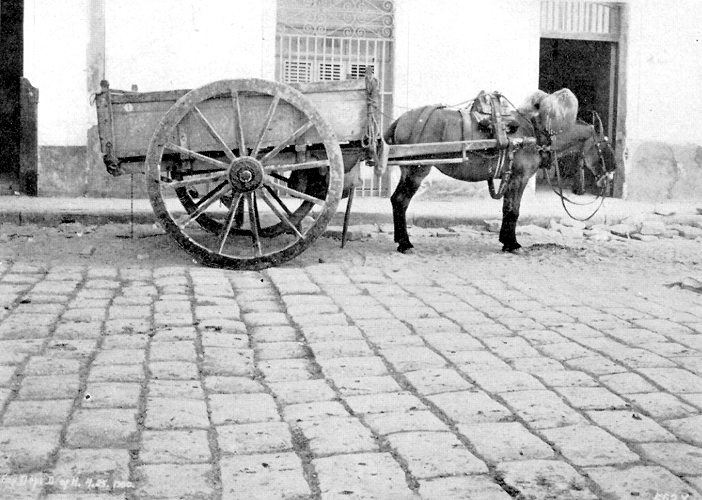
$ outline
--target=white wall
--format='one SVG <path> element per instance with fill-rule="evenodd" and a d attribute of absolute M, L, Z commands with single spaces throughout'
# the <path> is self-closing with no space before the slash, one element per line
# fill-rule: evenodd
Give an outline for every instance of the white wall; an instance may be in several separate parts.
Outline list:
<path fill-rule="evenodd" d="M 539 3 L 535 0 L 493 0 L 489 2 L 482 0 L 433 0 L 429 2 L 418 2 L 414 0 L 397 0 L 396 34 L 396 70 L 397 80 L 395 100 L 398 111 L 428 104 L 442 103 L 451 105 L 461 103 L 474 97 L 481 90 L 500 91 L 518 105 L 529 94 L 535 90 L 538 84 L 539 30 Z"/>
<path fill-rule="evenodd" d="M 259 77 L 273 79 L 275 74 L 275 42 L 276 0 L 104 0 L 105 34 L 105 76 L 112 88 L 129 89 L 135 83 L 141 91 L 193 88 L 223 78 Z M 431 103 L 455 104 L 471 98 L 481 90 L 499 90 L 516 102 L 533 90 L 538 80 L 538 3 L 533 0 L 483 0 L 418 2 L 411 0 L 396 0 L 395 115 L 409 108 Z M 40 91 L 40 145 L 86 145 L 86 128 L 95 122 L 95 110 L 89 106 L 86 47 L 90 39 L 91 8 L 97 8 L 91 0 L 26 0 L 26 35 L 25 74 Z"/>
<path fill-rule="evenodd" d="M 429 104 L 458 105 L 472 99 L 482 90 L 500 92 L 518 107 L 528 95 L 538 88 L 540 13 L 538 0 L 433 0 L 429 2 L 419 2 L 415 0 L 396 0 L 396 42 L 394 113 L 396 117 L 409 109 Z M 452 181 L 433 168 L 428 180 L 462 184 L 461 181 Z M 535 178 L 531 179 L 525 200 L 529 201 L 535 191 Z M 397 183 L 399 172 L 397 168 L 392 174 L 391 186 Z"/>
<path fill-rule="evenodd" d="M 25 49 L 24 74 L 34 86 L 39 88 L 38 123 L 39 144 L 64 146 L 85 145 L 87 125 L 89 121 L 89 96 L 86 91 L 86 49 L 89 29 L 87 0 L 56 1 L 52 0 L 25 0 Z"/>
<path fill-rule="evenodd" d="M 627 136 L 632 141 L 658 141 L 674 143 L 684 143 L 691 142 L 702 145 L 702 125 L 698 118 L 702 109 L 702 20 L 702 0 L 677 0 L 673 2 L 662 0 L 638 0 L 632 3 L 629 34 L 629 61 L 627 69 L 628 91 Z"/>
<path fill-rule="evenodd" d="M 107 0 L 106 9 L 106 76 L 112 88 L 130 89 L 132 84 L 137 84 L 140 91 L 146 91 L 193 88 L 221 79 L 256 77 L 271 77 L 274 66 L 275 0 Z"/>

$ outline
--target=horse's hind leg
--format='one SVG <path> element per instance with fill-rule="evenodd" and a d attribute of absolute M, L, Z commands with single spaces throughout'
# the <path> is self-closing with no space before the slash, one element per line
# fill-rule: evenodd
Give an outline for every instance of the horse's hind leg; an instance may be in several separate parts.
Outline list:
<path fill-rule="evenodd" d="M 418 190 L 423 180 L 428 174 L 432 166 L 418 166 L 416 167 L 401 167 L 401 176 L 397 187 L 391 197 L 391 202 L 393 211 L 394 233 L 394 241 L 399 244 L 397 250 L 402 253 L 410 251 L 413 247 L 410 241 L 407 229 L 406 216 L 407 209 L 412 198 Z"/>

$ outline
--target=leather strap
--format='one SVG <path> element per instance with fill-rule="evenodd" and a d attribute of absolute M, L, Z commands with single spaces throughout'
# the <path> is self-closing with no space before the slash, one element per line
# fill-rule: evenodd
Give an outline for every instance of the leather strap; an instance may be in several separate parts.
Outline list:
<path fill-rule="evenodd" d="M 494 131 L 494 135 L 500 149 L 505 148 L 509 145 L 509 140 L 507 137 L 505 125 L 502 117 L 500 100 L 498 95 L 494 94 L 490 94 L 490 96 L 492 107 L 492 116 Z"/>
<path fill-rule="evenodd" d="M 413 129 L 409 142 L 410 144 L 414 144 L 418 143 L 426 127 L 428 121 L 431 115 L 439 106 L 433 105 L 435 106 L 426 106 L 422 112 Z"/>

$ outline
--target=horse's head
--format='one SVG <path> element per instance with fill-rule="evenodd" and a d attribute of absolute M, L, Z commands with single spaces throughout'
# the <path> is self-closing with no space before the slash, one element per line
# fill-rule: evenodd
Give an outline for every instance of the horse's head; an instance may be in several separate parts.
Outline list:
<path fill-rule="evenodd" d="M 592 173 L 595 176 L 598 187 L 603 188 L 607 182 L 612 180 L 617 167 L 615 158 L 614 149 L 604 131 L 601 119 L 597 113 L 593 110 L 593 123 L 591 127 L 591 136 L 585 140 L 581 152 L 585 165 Z"/>

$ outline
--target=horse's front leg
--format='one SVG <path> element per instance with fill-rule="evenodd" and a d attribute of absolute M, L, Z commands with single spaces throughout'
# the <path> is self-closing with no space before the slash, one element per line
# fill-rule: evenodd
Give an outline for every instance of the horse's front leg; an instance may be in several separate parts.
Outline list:
<path fill-rule="evenodd" d="M 520 213 L 520 208 L 522 197 L 529 180 L 535 173 L 538 168 L 538 162 L 530 162 L 530 164 L 522 166 L 515 165 L 513 174 L 509 181 L 503 200 L 503 216 L 499 239 L 503 245 L 502 252 L 520 252 L 521 246 L 516 239 L 516 231 L 517 223 Z"/>
<path fill-rule="evenodd" d="M 412 198 L 418 190 L 422 181 L 428 174 L 432 166 L 403 167 L 401 169 L 401 175 L 400 180 L 391 198 L 391 202 L 393 211 L 394 233 L 394 241 L 399 244 L 397 250 L 402 253 L 410 252 L 413 247 L 410 241 L 407 229 L 406 216 L 407 209 Z"/>

